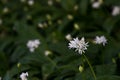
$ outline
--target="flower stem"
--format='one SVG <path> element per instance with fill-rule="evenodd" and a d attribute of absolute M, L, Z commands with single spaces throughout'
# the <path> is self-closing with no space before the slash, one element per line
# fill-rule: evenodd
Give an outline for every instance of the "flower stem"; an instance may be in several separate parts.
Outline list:
<path fill-rule="evenodd" d="M 85 58 L 90 68 L 95 80 L 97 80 L 95 73 L 92 66 L 89 61 L 87 57 L 83 54 L 83 55 Z"/>
<path fill-rule="evenodd" d="M 48 57 L 46 58 L 56 67 L 57 67 L 56 63 L 51 59 Z"/>

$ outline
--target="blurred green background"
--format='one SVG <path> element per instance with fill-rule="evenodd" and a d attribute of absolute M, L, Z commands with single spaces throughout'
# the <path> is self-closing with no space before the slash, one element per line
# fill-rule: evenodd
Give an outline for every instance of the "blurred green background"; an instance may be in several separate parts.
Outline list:
<path fill-rule="evenodd" d="M 29 72 L 28 80 L 94 80 L 93 76 L 87 63 L 82 56 L 78 54 L 73 50 L 69 50 L 68 45 L 69 41 L 66 39 L 66 35 L 70 33 L 72 37 L 85 37 L 89 44 L 88 50 L 85 53 L 91 63 L 96 74 L 98 80 L 120 80 L 120 15 L 112 15 L 113 7 L 116 6 L 120 6 L 120 0 L 98 0 L 100 1 L 94 0 L 0 0 L 0 75 L 3 80 L 20 80 L 20 74 L 23 72 Z M 31 53 L 26 45 L 29 40 L 33 40 L 35 39 L 39 39 L 41 43 L 35 51 Z M 100 36 L 103 35 L 107 38 L 107 43 L 105 46 L 99 45 L 94 44 L 92 41 L 96 36 Z M 92 7 L 95 2 L 99 2 L 102 1 L 98 8 Z M 80 65 L 84 68 L 83 71 L 78 70 Z M 45 55 L 45 51 L 49 51 L 49 55 Z M 120 8 L 119 11 L 120 13 Z"/>

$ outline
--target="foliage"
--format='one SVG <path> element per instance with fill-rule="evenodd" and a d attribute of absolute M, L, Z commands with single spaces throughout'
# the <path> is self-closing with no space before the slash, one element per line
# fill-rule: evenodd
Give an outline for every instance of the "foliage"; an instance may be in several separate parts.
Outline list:
<path fill-rule="evenodd" d="M 104 0 L 100 8 L 96 9 L 92 8 L 92 2 L 89 0 L 35 0 L 33 5 L 29 5 L 27 0 L 1 0 L 0 3 L 0 60 L 0 76 L 5 80 L 20 80 L 20 74 L 23 72 L 29 72 L 28 80 L 94 80 L 93 76 L 87 63 L 82 56 L 73 51 L 68 48 L 69 41 L 64 37 L 68 34 L 70 34 L 74 37 L 80 37 L 78 38 L 85 37 L 89 41 L 89 45 L 88 49 L 85 53 L 92 65 L 98 80 L 120 80 L 120 27 L 119 29 L 120 23 L 120 15 L 114 16 L 111 15 L 113 6 L 120 5 L 120 0 Z M 36 52 L 31 53 L 26 45 L 28 41 L 34 39 L 39 39 L 41 43 L 39 47 L 34 51 Z M 96 36 L 100 36 L 102 35 L 106 36 L 107 40 L 107 44 L 105 46 L 93 44 L 92 41 Z M 85 68 L 81 73 L 79 69 L 80 64 Z M 45 53 L 46 50 L 50 51 L 50 54 L 46 57 Z M 49 1 L 54 2 L 51 5 Z"/>

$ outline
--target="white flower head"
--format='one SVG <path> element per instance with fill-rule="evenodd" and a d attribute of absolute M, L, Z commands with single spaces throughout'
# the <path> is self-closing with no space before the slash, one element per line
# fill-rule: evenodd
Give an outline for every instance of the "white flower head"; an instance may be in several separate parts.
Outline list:
<path fill-rule="evenodd" d="M 52 0 L 48 0 L 48 5 L 51 6 L 53 5 L 53 1 Z"/>
<path fill-rule="evenodd" d="M 96 0 L 98 1 L 94 0 L 91 0 L 92 4 L 92 7 L 98 9 L 101 5 L 103 2 L 103 0 Z"/>
<path fill-rule="evenodd" d="M 86 49 L 87 51 L 88 43 L 89 42 L 85 42 L 85 40 L 83 36 L 80 41 L 78 38 L 77 36 L 77 38 L 73 38 L 73 40 L 71 40 L 68 47 L 71 49 L 71 48 L 75 49 L 76 52 L 77 50 L 79 54 L 81 54 L 85 52 Z"/>
<path fill-rule="evenodd" d="M 120 13 L 120 7 L 118 6 L 114 6 L 112 11 L 112 15 L 115 16 L 119 15 Z"/>
<path fill-rule="evenodd" d="M 74 8 L 74 10 L 78 10 L 79 6 L 78 8 L 78 5 L 75 5 Z"/>
<path fill-rule="evenodd" d="M 4 7 L 6 8 L 3 8 L 3 13 L 8 13 L 9 12 L 9 8 L 8 7 Z"/>
<path fill-rule="evenodd" d="M 37 48 L 38 48 L 38 47 L 40 43 L 41 42 L 37 39 L 35 40 L 34 41 L 34 45 L 35 43 L 34 47 Z"/>
<path fill-rule="evenodd" d="M 106 40 L 105 36 L 100 36 L 102 37 L 96 36 L 95 40 L 93 41 L 97 44 L 103 44 L 104 47 L 107 42 L 107 38 Z"/>
<path fill-rule="evenodd" d="M 28 4 L 31 6 L 34 4 L 34 0 L 28 0 Z"/>
<path fill-rule="evenodd" d="M 71 20 L 74 18 L 73 15 L 69 14 L 68 13 L 67 17 L 70 21 Z"/>
<path fill-rule="evenodd" d="M 21 80 L 27 80 L 28 74 L 28 72 L 24 73 L 23 72 L 20 76 Z"/>
<path fill-rule="evenodd" d="M 31 52 L 34 52 L 35 50 L 35 48 L 31 47 L 33 48 L 29 48 L 30 53 Z"/>
<path fill-rule="evenodd" d="M 37 39 L 33 40 L 29 40 L 27 43 L 27 47 L 29 48 L 30 52 L 34 52 L 35 49 L 39 47 L 40 43 L 41 42 Z"/>
<path fill-rule="evenodd" d="M 38 23 L 38 27 L 40 28 L 44 28 L 43 24 L 42 23 Z"/>
<path fill-rule="evenodd" d="M 98 8 L 99 8 L 101 4 L 98 0 L 98 2 L 94 2 L 92 3 L 92 7 L 97 9 Z"/>

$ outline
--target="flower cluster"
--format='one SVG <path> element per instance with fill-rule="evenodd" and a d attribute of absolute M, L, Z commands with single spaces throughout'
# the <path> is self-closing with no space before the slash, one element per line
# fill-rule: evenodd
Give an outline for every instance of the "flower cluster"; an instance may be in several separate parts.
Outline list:
<path fill-rule="evenodd" d="M 96 36 L 95 40 L 93 41 L 97 44 L 103 44 L 104 47 L 107 42 L 107 38 L 106 40 L 105 36 L 100 36 L 102 37 Z"/>
<path fill-rule="evenodd" d="M 83 39 L 82 37 L 80 41 L 78 38 L 79 37 L 75 38 L 74 39 L 70 41 L 69 46 L 67 47 L 71 48 L 69 49 L 74 48 L 76 52 L 77 50 L 79 54 L 81 54 L 85 52 L 86 49 L 87 51 L 88 43 L 89 42 L 85 42 L 84 36 Z"/>
<path fill-rule="evenodd" d="M 72 48 L 76 50 L 74 51 L 78 51 L 79 54 L 81 54 L 85 52 L 86 49 L 87 51 L 88 43 L 89 42 L 85 42 L 85 38 L 83 36 L 80 41 L 78 38 L 77 36 L 77 38 L 73 38 L 73 40 L 71 40 L 68 47 L 71 49 Z M 107 38 L 106 40 L 105 36 L 100 36 L 102 37 L 96 36 L 96 38 L 94 40 L 95 43 L 98 44 L 103 44 L 104 47 L 107 42 Z"/>
<path fill-rule="evenodd" d="M 36 40 L 29 40 L 27 44 L 28 49 L 29 47 L 30 52 L 34 52 L 35 49 L 38 48 L 39 44 L 40 46 L 40 42 L 37 38 Z"/>
<path fill-rule="evenodd" d="M 20 76 L 21 80 L 27 80 L 28 74 L 28 72 L 24 73 L 23 72 Z"/>

